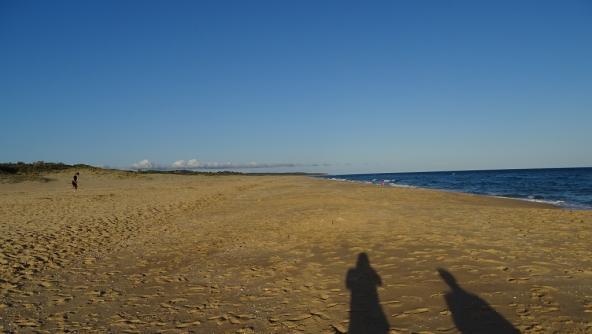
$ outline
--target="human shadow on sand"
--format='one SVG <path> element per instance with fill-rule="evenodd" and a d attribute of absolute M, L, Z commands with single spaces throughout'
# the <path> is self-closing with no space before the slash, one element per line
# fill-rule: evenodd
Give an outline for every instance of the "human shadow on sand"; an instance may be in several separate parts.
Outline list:
<path fill-rule="evenodd" d="M 371 267 L 367 253 L 360 253 L 358 256 L 356 266 L 348 270 L 346 277 L 346 287 L 351 291 L 350 310 L 350 317 L 348 334 L 381 334 L 388 333 L 390 327 L 379 301 L 377 287 L 382 285 L 381 279 L 377 272 Z"/>
<path fill-rule="evenodd" d="M 461 333 L 508 334 L 521 333 L 512 324 L 490 306 L 487 302 L 476 295 L 466 291 L 459 286 L 454 276 L 445 269 L 438 268 L 439 274 L 449 287 L 450 291 L 444 297 L 450 311 L 455 325 Z"/>

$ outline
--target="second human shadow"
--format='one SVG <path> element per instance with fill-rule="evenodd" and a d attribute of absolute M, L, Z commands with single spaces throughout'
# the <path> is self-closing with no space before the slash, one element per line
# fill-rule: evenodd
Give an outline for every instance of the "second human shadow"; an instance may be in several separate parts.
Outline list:
<path fill-rule="evenodd" d="M 455 325 L 460 332 L 464 334 L 472 333 L 495 334 L 516 334 L 520 333 L 515 327 L 484 300 L 476 295 L 466 291 L 458 284 L 455 278 L 451 273 L 444 269 L 438 267 L 438 272 L 451 290 L 445 294 L 445 300 L 451 313 Z"/>

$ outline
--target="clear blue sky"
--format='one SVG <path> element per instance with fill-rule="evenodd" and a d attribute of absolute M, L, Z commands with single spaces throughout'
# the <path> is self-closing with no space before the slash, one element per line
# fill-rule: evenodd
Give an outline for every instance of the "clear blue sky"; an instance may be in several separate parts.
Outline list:
<path fill-rule="evenodd" d="M 372 172 L 535 167 L 592 166 L 592 1 L 510 1 L 134 1 L 0 1 L 0 161 L 61 161 L 125 167 L 144 159 L 166 166 L 178 160 L 198 159 L 203 162 L 258 163 L 295 163 L 300 169 L 336 172 Z M 330 166 L 310 167 L 321 162 Z"/>

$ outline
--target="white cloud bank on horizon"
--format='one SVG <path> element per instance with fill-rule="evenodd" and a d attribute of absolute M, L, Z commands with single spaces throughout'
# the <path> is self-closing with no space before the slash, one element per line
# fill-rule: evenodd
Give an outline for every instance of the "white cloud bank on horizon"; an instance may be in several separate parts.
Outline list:
<path fill-rule="evenodd" d="M 217 162 L 201 162 L 196 159 L 184 160 L 178 160 L 169 165 L 162 165 L 153 163 L 146 159 L 132 164 L 132 169 L 155 169 L 164 170 L 187 169 L 191 170 L 194 169 L 238 169 L 261 168 L 299 167 L 306 166 L 319 166 L 319 164 L 311 164 L 281 163 L 259 163 L 255 162 L 245 163 L 235 163 L 227 162 L 223 163 Z M 324 164 L 325 167 L 328 164 Z"/>
<path fill-rule="evenodd" d="M 149 160 L 145 159 L 138 162 L 134 163 L 133 163 L 131 167 L 135 169 L 148 169 L 153 167 L 153 165 Z"/>
<path fill-rule="evenodd" d="M 295 167 L 300 165 L 292 163 L 259 163 L 255 162 L 245 163 L 218 162 L 201 162 L 195 159 L 192 159 L 187 161 L 183 160 L 179 160 L 174 162 L 171 166 L 173 168 L 200 169 L 210 169 L 231 168 L 235 169 L 252 168 L 261 168 L 284 167 Z"/>

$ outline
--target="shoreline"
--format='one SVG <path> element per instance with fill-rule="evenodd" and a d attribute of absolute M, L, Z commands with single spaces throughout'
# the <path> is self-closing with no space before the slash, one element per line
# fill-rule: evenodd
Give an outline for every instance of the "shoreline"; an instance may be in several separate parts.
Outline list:
<path fill-rule="evenodd" d="M 583 206 L 579 206 L 579 204 L 569 204 L 564 201 L 541 200 L 517 197 L 512 197 L 497 195 L 482 193 L 474 193 L 458 190 L 435 188 L 425 187 L 403 184 L 388 183 L 389 188 L 390 187 L 405 189 L 419 189 L 436 191 L 448 193 L 461 194 L 477 196 L 482 196 L 492 198 L 497 198 L 513 200 L 550 206 L 554 208 L 566 210 L 587 211 L 592 211 L 592 207 Z M 336 176 L 312 176 L 312 177 L 324 179 L 331 181 L 342 182 L 348 182 L 360 184 L 365 184 L 375 186 L 384 187 L 380 184 L 369 181 L 343 179 Z M 560 204 L 557 202 L 566 203 L 565 205 Z M 364 173 L 359 175 L 365 175 Z"/>

